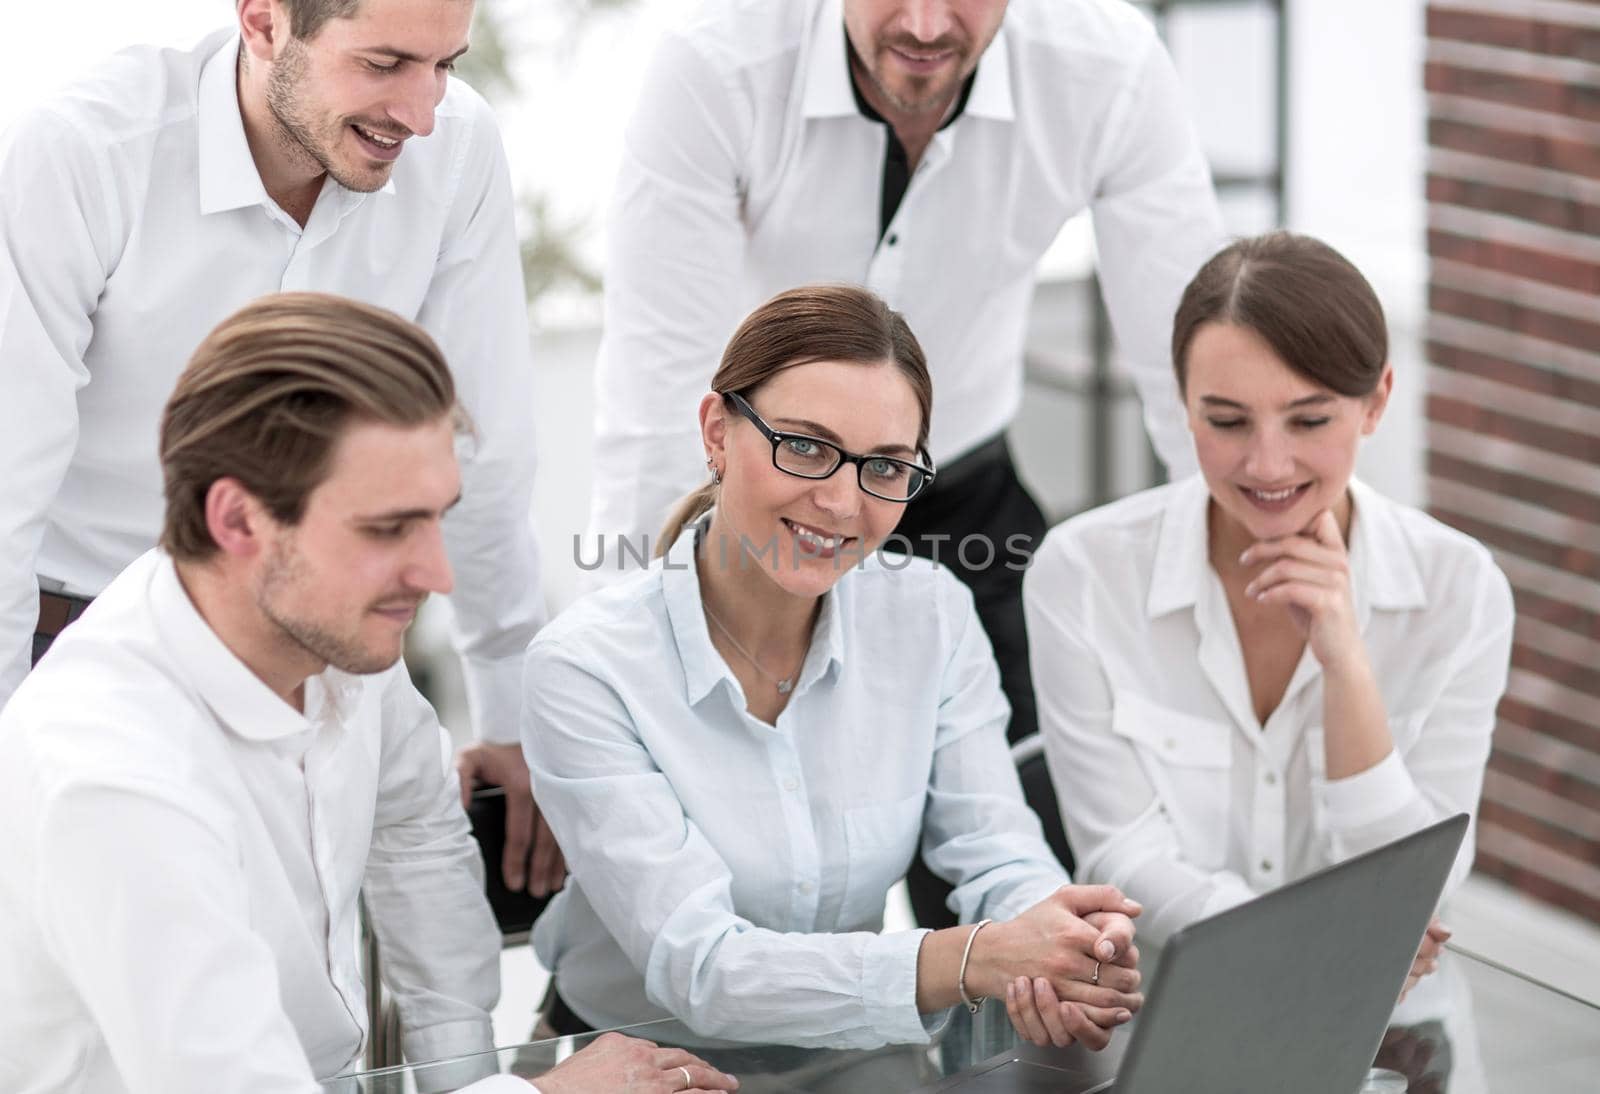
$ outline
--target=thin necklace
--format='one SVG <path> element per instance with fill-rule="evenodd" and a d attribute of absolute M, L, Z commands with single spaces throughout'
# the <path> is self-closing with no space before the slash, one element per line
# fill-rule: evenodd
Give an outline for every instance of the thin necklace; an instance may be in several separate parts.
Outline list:
<path fill-rule="evenodd" d="M 788 695 L 793 688 L 798 671 L 786 678 L 780 678 L 767 671 L 738 641 L 729 629 L 703 601 L 702 606 L 707 616 L 742 656 L 755 668 L 758 673 L 773 683 L 780 695 Z"/>

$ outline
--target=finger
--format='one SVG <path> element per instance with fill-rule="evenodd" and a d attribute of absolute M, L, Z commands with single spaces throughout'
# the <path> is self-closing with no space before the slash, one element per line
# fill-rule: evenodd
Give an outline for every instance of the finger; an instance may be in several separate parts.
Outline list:
<path fill-rule="evenodd" d="M 1312 538 L 1325 546 L 1343 549 L 1345 545 L 1336 520 L 1330 508 L 1322 511 L 1313 521 L 1308 530 Z"/>
<path fill-rule="evenodd" d="M 1113 962 L 1117 956 L 1125 952 L 1131 947 L 1134 934 L 1134 927 L 1130 918 L 1120 915 L 1114 915 L 1107 918 L 1094 945 L 1094 955 L 1103 963 Z"/>
<path fill-rule="evenodd" d="M 506 814 L 505 844 L 502 860 L 502 872 L 507 888 L 514 892 L 523 890 L 525 885 L 528 857 L 534 827 L 534 806 L 531 794 L 526 788 L 519 789 L 507 786 L 505 790 Z"/>
<path fill-rule="evenodd" d="M 1048 981 L 1041 976 L 1032 980 L 1033 1002 L 1050 1037 L 1051 1043 L 1062 1048 L 1070 1046 L 1074 1041 L 1074 1037 L 1067 1028 L 1062 1011 L 1062 1007 Z"/>
<path fill-rule="evenodd" d="M 662 1049 L 655 1056 L 656 1066 L 667 1075 L 670 1090 L 734 1090 L 739 1086 L 737 1078 L 712 1066 L 702 1059 L 682 1049 Z M 691 1084 L 686 1088 L 683 1084 L 683 1073 L 679 1068 L 687 1070 Z"/>
<path fill-rule="evenodd" d="M 1108 1045 L 1110 1040 L 1110 1031 L 1102 1028 L 1090 1020 L 1078 1006 L 1068 1004 L 1063 1006 L 1063 1017 L 1070 1032 L 1083 1045 L 1093 1051 L 1100 1051 Z"/>
<path fill-rule="evenodd" d="M 1078 986 L 1066 990 L 1089 989 L 1105 989 L 1115 993 L 1135 993 L 1143 980 L 1139 970 L 1116 963 L 1099 962 L 1098 979 L 1096 983 L 1096 959 L 1082 953 L 1072 953 L 1063 959 L 1051 963 L 1052 982 L 1057 992 L 1064 1000 L 1068 997 L 1062 994 L 1064 984 Z M 1072 1001 L 1088 1001 L 1100 1005 L 1115 1005 L 1075 997 Z"/>
<path fill-rule="evenodd" d="M 1264 565 L 1283 558 L 1293 558 L 1337 569 L 1348 565 L 1348 556 L 1342 546 L 1330 546 L 1302 535 L 1294 535 L 1271 540 L 1258 541 L 1243 552 L 1240 557 L 1241 565 L 1249 566 Z"/>
<path fill-rule="evenodd" d="M 1286 559 L 1277 561 L 1265 569 L 1247 584 L 1244 591 L 1246 596 L 1258 597 L 1263 593 L 1281 584 L 1295 582 L 1330 590 L 1342 588 L 1345 574 L 1318 565 L 1297 560 Z"/>
<path fill-rule="evenodd" d="M 1098 1027 L 1109 1031 L 1131 1020 L 1133 1013 L 1125 1008 L 1101 1008 L 1079 1003 L 1073 1005 L 1077 1007 L 1080 1012 Z"/>
<path fill-rule="evenodd" d="M 1042 1047 L 1049 1044 L 1049 1037 L 1037 1012 L 1031 991 L 1027 989 L 1027 981 L 1023 979 L 1007 982 L 1007 1012 L 1017 1033 L 1034 1045 Z"/>
<path fill-rule="evenodd" d="M 535 819 L 530 880 L 530 890 L 535 897 L 544 897 L 559 887 L 561 877 L 559 864 L 560 856 L 554 835 L 542 813 L 534 804 Z"/>
<path fill-rule="evenodd" d="M 1106 970 L 1102 969 L 1102 984 L 1094 985 L 1082 980 L 1074 979 L 1052 981 L 1059 1000 L 1109 1009 L 1124 1008 L 1136 1013 L 1143 1005 L 1143 995 L 1135 991 L 1123 991 L 1107 986 Z M 1117 970 L 1124 973 L 1130 970 Z"/>
<path fill-rule="evenodd" d="M 1057 889 L 1057 896 L 1064 906 L 1080 918 L 1092 912 L 1119 912 L 1131 917 L 1136 916 L 1142 911 L 1142 906 L 1126 897 L 1118 887 L 1107 885 L 1085 885 L 1069 884 Z"/>
<path fill-rule="evenodd" d="M 1426 934 L 1430 937 L 1437 940 L 1441 945 L 1453 936 L 1453 931 L 1436 918 L 1428 926 Z"/>

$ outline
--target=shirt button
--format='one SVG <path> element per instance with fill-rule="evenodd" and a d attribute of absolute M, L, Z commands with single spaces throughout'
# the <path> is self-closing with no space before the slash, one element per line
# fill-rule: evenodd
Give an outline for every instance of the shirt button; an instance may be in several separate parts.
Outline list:
<path fill-rule="evenodd" d="M 1263 872 L 1270 872 L 1273 867 L 1271 860 L 1263 859 L 1260 867 Z"/>
<path fill-rule="evenodd" d="M 813 882 L 808 881 L 801 881 L 798 886 L 800 892 L 804 894 L 808 894 L 812 892 L 814 888 Z"/>
<path fill-rule="evenodd" d="M 897 233 L 892 233 L 887 236 L 886 241 L 887 245 L 892 247 L 897 245 L 898 241 L 898 237 Z"/>
<path fill-rule="evenodd" d="M 1264 781 L 1267 786 L 1275 786 L 1277 782 L 1277 777 L 1275 773 L 1268 771 L 1264 777 Z"/>
<path fill-rule="evenodd" d="M 784 778 L 782 785 L 784 790 L 791 792 L 797 791 L 799 785 L 798 780 L 792 777 Z"/>
<path fill-rule="evenodd" d="M 1176 749 L 1176 740 L 1168 737 L 1164 742 L 1164 747 L 1169 751 Z"/>

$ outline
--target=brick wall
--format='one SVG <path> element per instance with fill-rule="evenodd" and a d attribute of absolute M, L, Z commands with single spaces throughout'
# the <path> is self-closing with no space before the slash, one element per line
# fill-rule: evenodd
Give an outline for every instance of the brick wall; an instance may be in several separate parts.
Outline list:
<path fill-rule="evenodd" d="M 1600 3 L 1571 0 L 1435 0 L 1427 8 L 1429 320 L 1426 411 L 1428 495 L 1433 513 L 1489 544 L 1515 589 L 1519 617 L 1508 694 L 1502 703 L 1482 805 L 1477 866 L 1535 895 L 1600 922 Z"/>

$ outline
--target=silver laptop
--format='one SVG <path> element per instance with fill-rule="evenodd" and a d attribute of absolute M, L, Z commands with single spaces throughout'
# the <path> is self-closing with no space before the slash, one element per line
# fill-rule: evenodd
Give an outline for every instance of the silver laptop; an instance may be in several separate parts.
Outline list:
<path fill-rule="evenodd" d="M 1414 834 L 1269 893 L 1249 903 L 1184 928 L 1168 941 L 1114 1079 L 1105 1079 L 1104 1062 L 1079 1049 L 1039 1049 L 1024 1045 L 926 1089 L 944 1094 L 1172 1094 L 1232 1094 L 1292 1090 L 1299 1094 L 1353 1094 L 1377 1052 L 1399 993 L 1468 826 L 1467 814 L 1460 814 Z"/>

